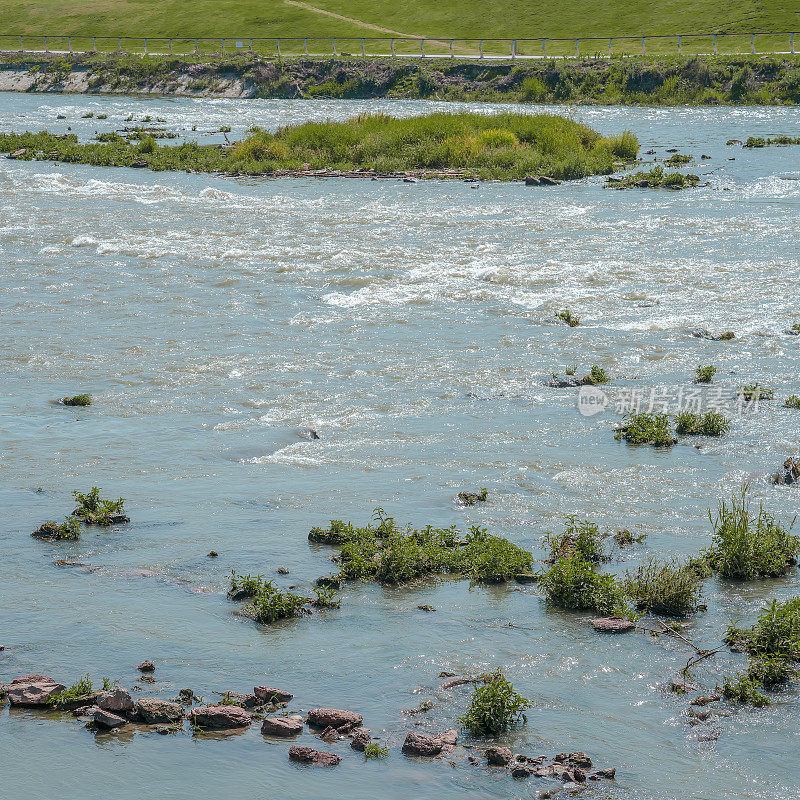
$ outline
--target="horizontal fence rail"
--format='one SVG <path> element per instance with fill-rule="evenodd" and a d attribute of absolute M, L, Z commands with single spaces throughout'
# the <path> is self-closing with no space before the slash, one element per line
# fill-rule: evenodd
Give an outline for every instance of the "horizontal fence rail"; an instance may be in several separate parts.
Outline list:
<path fill-rule="evenodd" d="M 210 56 L 247 52 L 278 57 L 306 56 L 332 56 L 509 59 L 560 57 L 592 57 L 646 54 L 712 55 L 723 54 L 795 54 L 795 32 L 754 32 L 750 33 L 700 33 L 661 35 L 560 38 L 541 37 L 535 38 L 467 39 L 405 36 L 387 37 L 152 37 L 0 34 L 0 51 L 30 53 L 115 53 Z"/>

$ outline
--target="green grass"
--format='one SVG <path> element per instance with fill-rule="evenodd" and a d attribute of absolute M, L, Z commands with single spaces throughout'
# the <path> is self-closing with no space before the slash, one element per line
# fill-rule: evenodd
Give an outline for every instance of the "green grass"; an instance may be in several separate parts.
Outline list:
<path fill-rule="evenodd" d="M 124 498 L 109 500 L 100 497 L 100 489 L 94 486 L 88 493 L 81 493 L 73 490 L 73 496 L 79 505 L 73 512 L 73 516 L 77 517 L 85 523 L 103 526 L 108 526 L 117 521 L 115 518 L 122 516 L 124 511 Z"/>
<path fill-rule="evenodd" d="M 676 439 L 672 432 L 669 417 L 663 413 L 650 413 L 642 412 L 629 414 L 617 430 L 615 437 L 634 445 L 649 444 L 656 446 L 671 446 L 676 443 Z"/>
<path fill-rule="evenodd" d="M 50 521 L 46 522 L 30 535 L 40 539 L 56 541 L 75 541 L 79 539 L 83 529 L 81 522 L 76 516 L 69 516 L 65 518 L 65 522 L 60 524 L 54 521 Z"/>
<path fill-rule="evenodd" d="M 459 721 L 474 736 L 496 735 L 528 720 L 524 712 L 531 705 L 530 701 L 515 691 L 512 683 L 508 681 L 502 671 L 498 669 L 494 674 L 484 676 L 484 683 L 475 686 L 469 707 Z"/>
<path fill-rule="evenodd" d="M 604 137 L 584 125 L 561 116 L 547 114 L 531 115 L 503 113 L 492 116 L 470 112 L 436 113 L 401 120 L 381 113 L 365 114 L 344 122 L 312 122 L 284 127 L 274 134 L 254 128 L 248 137 L 227 150 L 190 143 L 173 146 L 159 144 L 150 136 L 138 141 L 121 140 L 79 143 L 74 134 L 62 139 L 46 132 L 0 135 L 0 152 L 25 151 L 21 158 L 109 166 L 147 166 L 154 170 L 189 170 L 253 175 L 272 174 L 279 170 L 319 169 L 334 170 L 373 170 L 379 173 L 454 170 L 483 177 L 504 180 L 521 179 L 530 174 L 543 174 L 565 180 L 612 172 L 616 161 L 634 157 L 638 144 L 632 135 Z"/>
<path fill-rule="evenodd" d="M 545 537 L 545 543 L 550 549 L 550 556 L 554 561 L 560 558 L 568 557 L 574 554 L 585 561 L 598 562 L 608 560 L 603 549 L 603 541 L 605 537 L 601 534 L 597 525 L 589 521 L 578 521 L 576 515 L 571 515 L 566 518 L 565 530 L 563 534 L 557 534 L 548 533 Z"/>
<path fill-rule="evenodd" d="M 768 146 L 777 145 L 783 146 L 800 144 L 800 137 L 793 138 L 786 136 L 780 136 L 775 138 L 749 137 L 743 145 L 746 148 L 760 148 Z"/>
<path fill-rule="evenodd" d="M 730 420 L 717 411 L 709 411 L 703 414 L 697 414 L 689 412 L 680 412 L 676 418 L 676 433 L 683 435 L 723 436 L 729 432 L 731 424 Z"/>
<path fill-rule="evenodd" d="M 668 561 L 660 561 L 652 557 L 647 563 L 640 565 L 634 573 L 628 571 L 623 582 L 623 592 L 634 600 L 638 610 L 656 614 L 671 616 L 687 616 L 700 608 L 700 579 L 695 571 L 685 563 L 676 560 Z"/>
<path fill-rule="evenodd" d="M 190 5 L 173 0 L 143 0 L 130 4 L 101 0 L 88 5 L 77 0 L 1 0 L 5 31 L 16 33 L 36 33 L 53 30 L 52 19 L 60 21 L 56 28 L 74 35 L 205 36 L 385 36 L 366 26 L 372 25 L 410 35 L 467 38 L 592 37 L 722 31 L 735 32 L 795 30 L 797 21 L 796 5 L 789 0 L 766 3 L 753 0 L 732 4 L 719 0 L 678 0 L 669 4 L 654 5 L 643 0 L 626 3 L 617 0 L 601 5 L 582 0 L 569 4 L 554 5 L 542 1 L 492 0 L 487 5 L 468 0 L 455 6 L 428 0 L 412 5 L 398 2 L 377 4 L 364 0 L 316 0 L 308 5 L 356 20 L 352 23 L 277 0 L 258 3 L 254 0 L 200 0 Z M 675 40 L 649 43 L 650 50 L 675 52 Z M 605 51 L 608 40 L 582 44 L 587 52 Z M 718 40 L 721 48 L 737 45 L 737 49 L 749 50 L 749 36 L 737 43 Z M 695 46 L 711 51 L 710 37 L 697 45 L 685 39 L 683 48 L 689 52 Z M 571 42 L 567 42 L 563 52 L 575 51 Z M 638 50 L 639 42 L 631 42 L 630 49 Z"/>
<path fill-rule="evenodd" d="M 739 396 L 748 402 L 756 402 L 760 400 L 769 400 L 774 398 L 774 390 L 761 386 L 758 382 L 741 386 L 739 390 Z"/>
<path fill-rule="evenodd" d="M 371 742 L 364 747 L 364 754 L 366 759 L 380 759 L 388 757 L 389 753 L 389 749 L 374 742 Z"/>
<path fill-rule="evenodd" d="M 705 366 L 699 365 L 696 370 L 696 376 L 693 383 L 712 383 L 714 374 L 715 376 L 717 369 L 712 365 Z"/>
<path fill-rule="evenodd" d="M 796 409 L 800 409 L 800 396 L 796 395 L 792 395 L 786 399 L 784 403 L 784 407 L 789 408 Z"/>
<path fill-rule="evenodd" d="M 642 188 L 664 188 L 677 190 L 694 187 L 699 183 L 700 178 L 692 173 L 666 172 L 662 165 L 658 164 L 647 171 L 640 171 L 617 178 L 609 178 L 604 187 L 609 188 L 619 189 Z"/>
<path fill-rule="evenodd" d="M 599 572 L 595 564 L 581 558 L 576 552 L 567 557 L 558 559 L 552 567 L 541 576 L 540 585 L 544 588 L 548 603 L 558 608 L 577 611 L 594 611 L 604 615 L 611 614 L 622 616 L 628 615 L 624 609 L 626 601 L 620 588 L 611 574 Z"/>
<path fill-rule="evenodd" d="M 433 575 L 451 575 L 488 583 L 510 580 L 516 575 L 530 572 L 533 564 L 532 554 L 503 538 L 488 534 L 485 529 L 473 525 L 465 535 L 454 527 L 439 530 L 430 526 L 421 529 L 399 528 L 379 508 L 372 519 L 377 523 L 358 527 L 339 521 L 332 521 L 329 529 L 313 528 L 309 534 L 309 541 L 325 543 L 340 547 L 341 578 L 348 580 L 373 580 L 386 584 L 402 584 Z"/>
<path fill-rule="evenodd" d="M 571 327 L 577 327 L 580 323 L 580 318 L 567 309 L 555 313 L 555 317 Z"/>
<path fill-rule="evenodd" d="M 92 404 L 92 394 L 81 394 L 70 397 L 64 397 L 61 402 L 66 406 L 88 406 Z"/>
<path fill-rule="evenodd" d="M 92 693 L 93 689 L 93 685 L 89 675 L 87 674 L 70 687 L 62 691 L 51 696 L 48 700 L 48 705 L 55 709 L 62 710 L 73 707 L 76 701 Z"/>
<path fill-rule="evenodd" d="M 608 383 L 609 379 L 606 371 L 602 368 L 594 364 L 591 369 L 589 374 L 583 377 L 583 383 L 587 385 L 602 385 Z"/>
<path fill-rule="evenodd" d="M 711 547 L 705 555 L 709 565 L 723 577 L 740 580 L 753 580 L 784 575 L 795 565 L 800 545 L 798 537 L 790 533 L 792 525 L 785 527 L 779 524 L 759 503 L 757 513 L 754 512 L 747 498 L 747 485 L 738 494 L 734 494 L 729 501 L 721 500 L 718 506 L 716 517 L 709 516 L 714 528 Z"/>

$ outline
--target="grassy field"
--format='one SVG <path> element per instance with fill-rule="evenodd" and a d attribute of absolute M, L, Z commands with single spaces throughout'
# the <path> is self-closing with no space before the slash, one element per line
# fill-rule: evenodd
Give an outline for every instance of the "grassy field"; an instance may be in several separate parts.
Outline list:
<path fill-rule="evenodd" d="M 535 38 L 628 36 L 706 32 L 800 31 L 800 6 L 796 0 L 744 0 L 735 4 L 725 0 L 679 0 L 657 4 L 644 0 L 608 0 L 601 4 L 580 0 L 556 5 L 538 0 L 495 0 L 449 4 L 434 0 L 419 0 L 415 3 L 376 3 L 371 0 L 236 0 L 198 0 L 192 4 L 171 0 L 0 0 L 4 34 L 96 36 L 239 37 L 369 37 L 399 34 L 432 38 Z M 718 41 L 720 51 L 750 51 L 749 37 L 742 36 Z M 759 42 L 764 51 L 788 48 L 788 39 L 774 40 L 766 36 Z M 711 39 L 685 42 L 684 52 L 711 51 Z M 648 42 L 648 52 L 676 52 L 675 42 Z M 607 51 L 608 42 L 599 40 L 581 45 L 585 54 Z M 551 44 L 548 52 L 554 55 L 574 53 L 574 44 Z M 617 44 L 618 49 L 638 50 L 640 43 Z M 342 49 L 360 50 L 360 43 L 340 43 Z M 503 49 L 488 42 L 484 51 L 489 53 Z M 475 44 L 464 45 L 457 52 L 474 52 Z M 531 52 L 540 52 L 541 44 L 528 46 Z M 50 48 L 59 47 L 59 42 L 51 38 Z M 429 52 L 437 52 L 437 45 L 431 42 Z M 25 44 L 33 49 L 37 43 L 31 40 Z M 76 49 L 90 43 L 75 42 Z M 285 42 L 285 53 L 293 48 Z M 13 46 L 8 39 L 4 49 Z"/>

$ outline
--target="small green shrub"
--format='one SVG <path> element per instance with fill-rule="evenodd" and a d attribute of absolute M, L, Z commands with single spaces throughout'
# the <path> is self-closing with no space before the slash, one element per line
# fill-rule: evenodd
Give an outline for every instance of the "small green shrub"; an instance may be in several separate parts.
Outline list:
<path fill-rule="evenodd" d="M 92 404 L 92 395 L 88 394 L 81 394 L 71 397 L 65 397 L 62 399 L 62 403 L 67 406 L 88 406 Z"/>
<path fill-rule="evenodd" d="M 89 493 L 83 494 L 77 491 L 73 491 L 73 496 L 78 505 L 72 515 L 83 520 L 85 524 L 91 524 L 107 526 L 119 521 L 117 518 L 123 515 L 125 498 L 119 498 L 115 500 L 105 500 L 100 497 L 100 489 L 93 486 Z"/>
<path fill-rule="evenodd" d="M 732 623 L 728 627 L 724 640 L 727 644 L 743 649 L 749 654 L 757 658 L 777 658 L 788 661 L 800 661 L 800 596 L 783 602 L 772 600 L 763 607 L 762 612 L 753 627 L 742 629 L 737 627 Z"/>
<path fill-rule="evenodd" d="M 748 677 L 746 673 L 742 673 L 733 678 L 725 676 L 722 690 L 724 697 L 746 704 L 750 704 L 757 708 L 764 707 L 770 704 L 769 698 L 759 690 L 757 684 Z"/>
<path fill-rule="evenodd" d="M 796 409 L 800 409 L 800 396 L 796 395 L 791 395 L 784 403 L 784 407 L 789 408 Z"/>
<path fill-rule="evenodd" d="M 693 161 L 693 157 L 685 154 L 675 153 L 665 160 L 664 164 L 671 167 L 678 166 L 690 163 Z"/>
<path fill-rule="evenodd" d="M 75 701 L 86 696 L 91 694 L 93 690 L 93 684 L 88 674 L 81 678 L 69 688 L 53 695 L 48 700 L 48 705 L 56 709 L 63 710 L 73 707 Z"/>
<path fill-rule="evenodd" d="M 609 381 L 606 371 L 602 368 L 596 365 L 591 368 L 590 373 L 583 378 L 584 384 L 591 385 L 600 385 L 608 383 Z"/>
<path fill-rule="evenodd" d="M 274 581 L 265 579 L 263 575 L 241 575 L 232 570 L 231 577 L 231 582 L 229 594 L 242 598 L 253 597 L 260 594 L 276 591 Z"/>
<path fill-rule="evenodd" d="M 699 176 L 689 173 L 684 174 L 679 172 L 665 173 L 662 164 L 657 164 L 649 172 L 641 171 L 626 175 L 620 178 L 613 177 L 608 179 L 605 188 L 623 189 L 638 188 L 666 188 L 678 190 L 696 186 L 700 180 Z"/>
<path fill-rule="evenodd" d="M 615 439 L 622 439 L 631 444 L 650 444 L 654 446 L 672 446 L 677 441 L 672 432 L 668 416 L 663 413 L 653 413 L 639 412 L 629 414 L 615 434 Z"/>
<path fill-rule="evenodd" d="M 719 412 L 711 410 L 703 414 L 697 414 L 689 412 L 680 412 L 677 416 L 676 432 L 681 435 L 691 435 L 722 436 L 730 431 L 731 421 Z"/>
<path fill-rule="evenodd" d="M 364 753 L 366 759 L 377 759 L 386 758 L 389 754 L 389 749 L 381 746 L 377 743 L 371 742 L 365 746 Z"/>
<path fill-rule="evenodd" d="M 317 608 L 339 608 L 341 605 L 341 598 L 332 588 L 319 587 L 314 589 L 316 596 L 312 601 L 312 605 Z"/>
<path fill-rule="evenodd" d="M 499 668 L 494 674 L 484 676 L 485 683 L 476 685 L 467 712 L 458 720 L 473 735 L 495 735 L 528 720 L 523 711 L 530 707 L 531 702 L 515 691 L 512 683 L 508 680 Z"/>
<path fill-rule="evenodd" d="M 580 611 L 594 611 L 605 615 L 610 614 L 620 606 L 625 604 L 625 600 L 612 575 L 598 572 L 595 565 L 574 554 L 568 557 L 558 559 L 553 566 L 542 575 L 540 582 L 546 593 L 547 601 L 554 606 L 562 609 Z"/>
<path fill-rule="evenodd" d="M 763 387 L 758 383 L 755 383 L 741 386 L 739 390 L 739 396 L 748 402 L 773 399 L 774 395 L 774 390 Z"/>
<path fill-rule="evenodd" d="M 555 313 L 556 318 L 567 324 L 570 327 L 577 327 L 580 323 L 580 318 L 573 314 L 567 309 Z"/>
<path fill-rule="evenodd" d="M 65 522 L 60 524 L 54 521 L 46 522 L 35 531 L 31 535 L 37 538 L 56 541 L 74 541 L 79 539 L 83 529 L 81 522 L 76 516 L 69 516 L 65 518 Z"/>
<path fill-rule="evenodd" d="M 714 528 L 711 547 L 705 554 L 710 566 L 726 578 L 742 580 L 753 580 L 765 577 L 776 577 L 784 574 L 795 564 L 800 545 L 800 539 L 790 533 L 792 525 L 787 528 L 781 527 L 759 502 L 757 516 L 752 513 L 746 494 L 749 488 L 745 484 L 738 495 L 734 494 L 729 503 L 723 500 L 719 503 L 716 517 L 712 517 L 709 509 L 709 518 Z"/>
<path fill-rule="evenodd" d="M 712 383 L 713 377 L 718 370 L 712 365 L 705 366 L 699 365 L 696 370 L 696 376 L 693 383 Z"/>
<path fill-rule="evenodd" d="M 603 552 L 603 541 L 604 537 L 596 524 L 588 521 L 578 521 L 576 515 L 571 515 L 566 518 L 565 530 L 563 534 L 555 535 L 549 532 L 545 537 L 545 544 L 550 547 L 551 557 L 554 561 L 560 558 L 568 557 L 574 554 L 586 561 L 598 562 L 609 559 Z"/>
<path fill-rule="evenodd" d="M 700 580 L 695 571 L 677 560 L 661 562 L 652 557 L 646 564 L 640 565 L 635 573 L 626 572 L 622 588 L 625 594 L 632 598 L 640 611 L 671 616 L 688 616 L 700 607 Z"/>
<path fill-rule="evenodd" d="M 635 536 L 627 529 L 622 529 L 615 532 L 612 537 L 613 541 L 620 547 L 626 547 L 636 543 L 639 544 L 643 542 L 646 538 L 647 534 L 645 533 Z"/>
<path fill-rule="evenodd" d="M 309 611 L 304 607 L 310 602 L 311 598 L 295 594 L 287 591 L 283 592 L 273 588 L 272 590 L 267 590 L 257 595 L 252 599 L 249 609 L 254 619 L 259 623 L 265 625 L 272 624 L 282 619 L 301 616 Z"/>

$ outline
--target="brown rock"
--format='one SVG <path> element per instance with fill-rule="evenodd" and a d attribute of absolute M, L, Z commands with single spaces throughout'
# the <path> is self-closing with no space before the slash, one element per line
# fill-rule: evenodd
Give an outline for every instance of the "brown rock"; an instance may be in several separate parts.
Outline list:
<path fill-rule="evenodd" d="M 96 725 L 102 728 L 109 729 L 120 727 L 128 722 L 126 719 L 102 708 L 96 708 L 91 715 L 93 720 Z"/>
<path fill-rule="evenodd" d="M 510 749 L 506 747 L 491 746 L 485 752 L 488 764 L 495 766 L 506 766 L 512 761 L 512 753 Z"/>
<path fill-rule="evenodd" d="M 97 706 L 101 709 L 112 712 L 126 712 L 133 709 L 134 705 L 132 698 L 128 690 L 122 687 L 115 687 L 106 691 L 100 692 L 97 698 Z"/>
<path fill-rule="evenodd" d="M 282 690 L 262 686 L 258 686 L 254 688 L 254 693 L 257 699 L 263 703 L 287 703 L 293 699 L 293 694 Z"/>
<path fill-rule="evenodd" d="M 136 701 L 135 708 L 136 714 L 142 721 L 148 724 L 170 723 L 180 721 L 184 716 L 184 709 L 180 704 L 152 697 L 144 697 Z"/>
<path fill-rule="evenodd" d="M 453 747 L 457 744 L 458 740 L 458 734 L 455 729 L 451 729 L 442 734 L 440 737 L 444 745 L 448 746 Z"/>
<path fill-rule="evenodd" d="M 695 698 L 691 701 L 690 705 L 695 706 L 705 706 L 713 702 L 721 701 L 721 695 L 716 695 L 699 696 Z"/>
<path fill-rule="evenodd" d="M 402 747 L 402 752 L 407 755 L 413 756 L 432 757 L 439 755 L 443 747 L 443 742 L 441 738 L 414 731 L 410 731 L 407 736 Z"/>
<path fill-rule="evenodd" d="M 351 748 L 357 751 L 363 752 L 368 744 L 371 742 L 371 737 L 369 731 L 363 728 L 359 728 L 352 734 Z"/>
<path fill-rule="evenodd" d="M 530 777 L 534 770 L 526 764 L 522 763 L 515 763 L 511 769 L 511 773 L 512 777 L 522 779 Z"/>
<path fill-rule="evenodd" d="M 440 688 L 447 689 L 461 685 L 481 682 L 482 679 L 468 676 L 455 676 L 450 678 L 442 683 Z"/>
<path fill-rule="evenodd" d="M 340 737 L 340 735 L 336 728 L 329 726 L 323 730 L 321 734 L 319 734 L 322 739 L 326 741 L 337 741 Z"/>
<path fill-rule="evenodd" d="M 623 633 L 631 631 L 635 629 L 635 623 L 626 619 L 618 617 L 607 617 L 592 619 L 592 625 L 595 631 L 606 633 Z"/>
<path fill-rule="evenodd" d="M 25 707 L 39 707 L 46 706 L 50 698 L 54 695 L 65 690 L 65 686 L 58 683 L 48 676 L 36 674 L 27 674 L 14 679 L 7 687 L 7 693 L 10 704 Z"/>
<path fill-rule="evenodd" d="M 149 660 L 145 660 L 138 665 L 136 669 L 144 673 L 154 672 L 155 666 L 153 662 Z"/>
<path fill-rule="evenodd" d="M 307 723 L 316 727 L 326 728 L 330 726 L 337 729 L 348 726 L 356 726 L 361 724 L 363 720 L 362 715 L 357 713 L 345 710 L 325 708 L 316 708 L 309 711 L 307 717 Z"/>
<path fill-rule="evenodd" d="M 234 705 L 216 705 L 214 706 L 200 706 L 191 710 L 189 717 L 192 724 L 200 728 L 218 730 L 227 730 L 248 727 L 251 723 L 250 714 L 241 707 Z"/>
<path fill-rule="evenodd" d="M 268 717 L 263 720 L 261 728 L 261 733 L 265 735 L 280 737 L 290 737 L 298 735 L 302 733 L 303 727 L 302 721 L 287 717 Z"/>
<path fill-rule="evenodd" d="M 574 752 L 570 753 L 562 753 L 555 756 L 553 761 L 571 768 L 579 767 L 584 769 L 592 767 L 592 762 L 590 758 L 586 753 L 580 752 Z"/>
<path fill-rule="evenodd" d="M 323 766 L 331 766 L 339 764 L 341 758 L 337 755 L 332 753 L 322 751 L 318 751 L 312 748 L 303 746 L 293 746 L 289 748 L 289 759 L 301 763 L 318 765 Z"/>
<path fill-rule="evenodd" d="M 613 780 L 615 777 L 615 768 L 609 768 L 607 769 L 597 770 L 589 776 L 590 779 L 595 780 L 606 779 Z"/>

